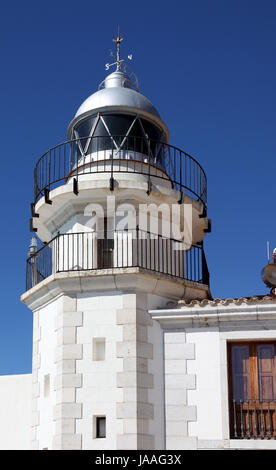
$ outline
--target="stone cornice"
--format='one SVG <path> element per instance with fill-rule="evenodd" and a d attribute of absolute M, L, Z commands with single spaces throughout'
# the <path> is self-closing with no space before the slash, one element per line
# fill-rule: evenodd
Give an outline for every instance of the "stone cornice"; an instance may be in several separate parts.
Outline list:
<path fill-rule="evenodd" d="M 21 296 L 21 301 L 34 311 L 49 302 L 64 294 L 74 295 L 78 293 L 88 292 L 115 291 L 137 291 L 154 294 L 163 297 L 171 299 L 174 301 L 185 296 L 189 297 L 193 296 L 201 299 L 209 297 L 209 286 L 186 280 L 179 279 L 169 275 L 162 274 L 147 270 L 135 267 L 136 268 L 117 268 L 101 270 L 83 271 L 72 271 L 53 274 L 29 290 Z"/>
<path fill-rule="evenodd" d="M 239 304 L 235 303 L 225 304 L 219 304 L 215 306 L 209 304 L 204 309 L 196 307 L 189 307 L 174 309 L 150 310 L 149 313 L 153 320 L 159 321 L 163 327 L 170 327 L 174 326 L 178 328 L 182 326 L 199 326 L 203 327 L 216 326 L 222 326 L 222 325 L 230 322 L 235 327 L 239 327 L 240 322 L 253 322 L 257 323 L 264 322 L 275 322 L 275 329 L 276 327 L 276 302 L 272 300 L 265 302 L 255 300 L 253 305 L 249 305 L 248 303 Z"/>

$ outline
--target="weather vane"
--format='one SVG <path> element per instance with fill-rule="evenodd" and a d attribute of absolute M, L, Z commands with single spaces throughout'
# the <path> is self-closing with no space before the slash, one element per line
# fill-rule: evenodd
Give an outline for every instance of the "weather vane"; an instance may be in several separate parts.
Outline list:
<path fill-rule="evenodd" d="M 117 71 L 121 70 L 122 66 L 122 63 L 126 60 L 120 58 L 120 47 L 122 40 L 123 42 L 123 38 L 124 37 L 120 36 L 120 30 L 118 25 L 118 34 L 116 38 L 113 38 L 113 42 L 117 43 L 116 44 L 116 46 L 117 54 L 116 61 L 110 64 L 111 63 L 107 63 L 104 68 L 108 71 L 111 66 L 116 65 L 116 71 Z M 132 60 L 132 54 L 127 56 L 128 60 Z M 110 55 L 115 59 L 115 57 L 112 51 L 111 51 Z"/>

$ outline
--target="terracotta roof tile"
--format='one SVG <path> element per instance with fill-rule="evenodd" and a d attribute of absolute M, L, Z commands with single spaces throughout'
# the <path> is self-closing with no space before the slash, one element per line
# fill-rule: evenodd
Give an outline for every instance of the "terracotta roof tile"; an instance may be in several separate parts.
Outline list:
<path fill-rule="evenodd" d="M 234 304 L 234 305 L 249 304 L 267 303 L 276 302 L 276 295 L 260 295 L 248 297 L 234 298 L 230 298 L 222 299 L 218 298 L 214 299 L 192 300 L 188 302 L 183 299 L 180 300 L 176 303 L 167 303 L 168 308 L 184 308 L 199 307 L 203 308 L 207 306 L 212 306 L 212 307 L 221 305 L 224 306 Z"/>

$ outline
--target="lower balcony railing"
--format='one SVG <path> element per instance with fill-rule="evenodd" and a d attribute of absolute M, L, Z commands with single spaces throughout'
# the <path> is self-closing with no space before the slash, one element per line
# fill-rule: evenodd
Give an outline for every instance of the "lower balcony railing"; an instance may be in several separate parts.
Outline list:
<path fill-rule="evenodd" d="M 230 438 L 234 439 L 276 439 L 276 399 L 270 399 L 272 400 L 265 399 L 261 400 L 257 399 L 250 399 L 246 400 L 233 400 L 232 402 L 231 417 L 232 421 Z"/>
<path fill-rule="evenodd" d="M 47 244 L 46 244 L 27 260 L 26 289 L 28 290 L 52 274 L 57 272 L 78 271 L 113 268 L 121 268 L 138 267 L 184 279 L 209 285 L 209 274 L 202 244 L 191 246 L 188 250 L 184 250 L 184 243 L 173 239 L 165 238 L 160 235 L 155 235 L 137 228 L 132 230 L 105 232 L 90 232 L 59 234 Z"/>

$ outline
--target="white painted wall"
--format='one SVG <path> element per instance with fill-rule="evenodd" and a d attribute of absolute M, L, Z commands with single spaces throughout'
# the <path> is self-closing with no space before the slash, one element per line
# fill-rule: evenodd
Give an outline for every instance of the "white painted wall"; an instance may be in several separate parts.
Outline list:
<path fill-rule="evenodd" d="M 44 308 L 40 308 L 39 315 L 40 341 L 39 343 L 40 365 L 38 370 L 39 394 L 38 400 L 39 420 L 38 434 L 39 448 L 41 449 L 45 448 L 52 449 L 52 438 L 55 432 L 54 410 L 56 399 L 55 382 L 57 373 L 56 368 L 56 360 L 55 355 L 57 344 L 57 338 L 55 329 L 56 325 L 57 305 L 57 301 L 47 304 Z M 48 396 L 44 396 L 44 377 L 49 374 L 50 378 L 50 392 Z"/>
<path fill-rule="evenodd" d="M 165 397 L 164 374 L 164 346 L 163 331 L 157 322 L 153 322 L 152 326 L 148 328 L 148 341 L 153 344 L 153 359 L 149 361 L 149 373 L 153 374 L 153 388 L 149 390 L 149 402 L 154 404 L 154 419 L 149 421 L 149 431 L 155 438 L 155 448 L 160 450 L 165 449 Z"/>
<path fill-rule="evenodd" d="M 0 450 L 30 450 L 31 426 L 31 410 L 32 388 L 32 374 L 25 374 L 23 375 L 16 375 L 0 376 L 0 401 L 1 405 L 0 410 Z"/>
<path fill-rule="evenodd" d="M 196 390 L 188 390 L 188 404 L 197 406 L 197 421 L 188 423 L 188 431 L 190 436 L 196 436 L 200 439 L 222 439 L 221 399 L 221 385 L 220 362 L 220 336 L 218 328 L 203 328 L 200 330 L 186 330 L 186 342 L 194 344 L 195 350 L 195 360 L 187 360 L 187 374 L 195 374 L 196 378 Z"/>

